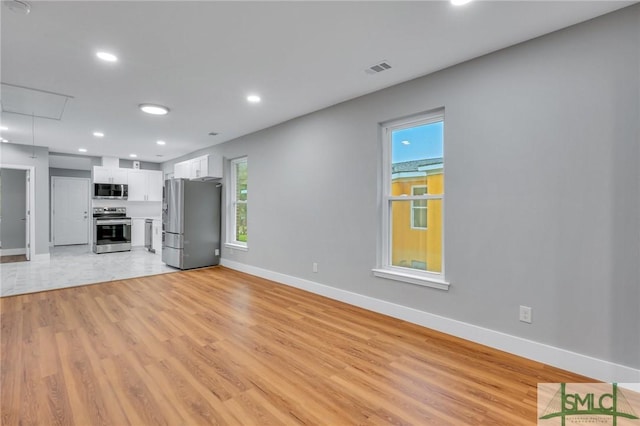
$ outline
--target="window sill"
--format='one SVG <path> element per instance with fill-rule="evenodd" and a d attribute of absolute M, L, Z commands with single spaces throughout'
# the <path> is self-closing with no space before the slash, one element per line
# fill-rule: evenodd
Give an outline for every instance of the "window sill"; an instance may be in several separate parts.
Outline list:
<path fill-rule="evenodd" d="M 244 245 L 237 244 L 233 243 L 224 243 L 225 247 L 231 249 L 242 251 L 248 251 L 248 246 Z"/>
<path fill-rule="evenodd" d="M 434 278 L 430 278 L 419 275 L 389 270 L 387 269 L 373 269 L 373 274 L 378 277 L 423 286 L 447 291 L 449 289 L 450 283 L 444 280 Z"/>

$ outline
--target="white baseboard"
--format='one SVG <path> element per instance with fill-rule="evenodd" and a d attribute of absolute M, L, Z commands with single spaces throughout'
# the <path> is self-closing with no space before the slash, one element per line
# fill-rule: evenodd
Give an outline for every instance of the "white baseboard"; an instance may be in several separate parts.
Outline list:
<path fill-rule="evenodd" d="M 7 256 L 20 255 L 24 255 L 26 252 L 26 248 L 17 248 L 13 249 L 0 249 L 0 256 Z"/>
<path fill-rule="evenodd" d="M 333 299 L 416 324 L 494 348 L 539 362 L 605 382 L 623 382 L 636 383 L 640 382 L 640 370 L 603 360 L 489 329 L 374 298 L 276 272 L 224 259 L 220 260 L 222 266 L 298 288 Z"/>

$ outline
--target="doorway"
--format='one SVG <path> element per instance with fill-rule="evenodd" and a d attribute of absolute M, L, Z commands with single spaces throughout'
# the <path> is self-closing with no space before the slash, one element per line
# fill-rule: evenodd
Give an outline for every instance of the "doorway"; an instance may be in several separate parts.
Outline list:
<path fill-rule="evenodd" d="M 85 244 L 89 244 L 89 227 L 91 222 L 89 212 L 89 200 L 90 180 L 86 178 L 62 177 L 52 177 L 51 186 L 52 217 L 51 221 L 53 230 L 52 235 L 53 246 Z"/>
<path fill-rule="evenodd" d="M 35 221 L 32 217 L 32 208 L 35 204 L 35 168 L 31 166 L 0 164 L 0 256 L 12 256 L 1 261 L 13 262 L 23 260 L 31 260 L 35 246 Z"/>

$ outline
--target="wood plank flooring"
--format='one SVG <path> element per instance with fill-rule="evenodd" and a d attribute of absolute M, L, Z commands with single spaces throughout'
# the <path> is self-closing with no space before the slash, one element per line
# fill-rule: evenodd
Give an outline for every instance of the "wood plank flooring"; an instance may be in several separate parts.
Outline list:
<path fill-rule="evenodd" d="M 428 425 L 536 425 L 536 383 L 592 381 L 586 378 L 306 292 L 220 267 L 203 269 L 11 297 L 0 299 L 1 325 L 0 415 L 2 425 L 277 425 L 370 425 L 401 424 Z"/>
<path fill-rule="evenodd" d="M 27 262 L 26 255 L 6 255 L 4 256 L 0 256 L 0 264 L 9 263 L 22 262 Z"/>

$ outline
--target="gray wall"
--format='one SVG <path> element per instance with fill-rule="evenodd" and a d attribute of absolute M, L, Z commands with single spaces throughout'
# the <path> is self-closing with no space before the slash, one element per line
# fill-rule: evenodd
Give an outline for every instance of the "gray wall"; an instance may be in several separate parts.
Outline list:
<path fill-rule="evenodd" d="M 55 176 L 58 177 L 68 177 L 87 178 L 91 178 L 91 171 L 87 170 L 64 169 L 56 168 L 49 168 L 49 174 L 50 178 Z"/>
<path fill-rule="evenodd" d="M 26 170 L 8 169 L 4 168 L 0 170 L 1 180 L 1 203 L 0 205 L 2 221 L 0 223 L 0 237 L 2 245 L 2 249 L 21 249 L 26 247 L 26 237 L 25 222 L 21 220 L 25 218 L 26 196 Z"/>
<path fill-rule="evenodd" d="M 161 170 L 161 163 L 157 163 L 140 161 L 140 169 L 145 170 Z M 122 168 L 132 169 L 134 160 L 119 159 L 119 167 Z"/>
<path fill-rule="evenodd" d="M 49 253 L 49 170 L 48 148 L 44 147 L 34 147 L 8 143 L 0 144 L 0 163 L 14 165 L 35 166 L 35 213 L 33 216 L 35 219 L 36 235 L 35 254 L 45 254 Z M 32 157 L 35 152 L 35 158 Z"/>
<path fill-rule="evenodd" d="M 635 6 L 400 85 L 395 86 L 163 164 L 166 174 L 176 161 L 211 152 L 230 158 L 249 155 L 249 252 L 223 250 L 227 259 L 313 281 L 628 366 L 640 369 L 640 174 L 640 6 Z M 448 292 L 376 278 L 370 273 L 377 261 L 381 147 L 379 123 L 445 106 L 446 211 L 445 216 L 446 270 L 451 286 Z M 533 306 L 533 324 L 518 322 L 518 305 Z M 319 273 L 312 273 L 312 262 L 319 262 Z"/>
<path fill-rule="evenodd" d="M 50 164 L 52 169 L 69 170 L 86 170 L 91 172 L 93 166 L 102 166 L 102 157 L 71 154 L 64 153 L 50 152 Z M 147 170 L 161 170 L 161 163 L 140 161 L 140 168 Z M 133 160 L 123 159 L 119 159 L 119 167 L 122 168 L 133 169 Z M 68 177 L 76 177 L 78 176 L 65 175 L 61 175 Z"/>

